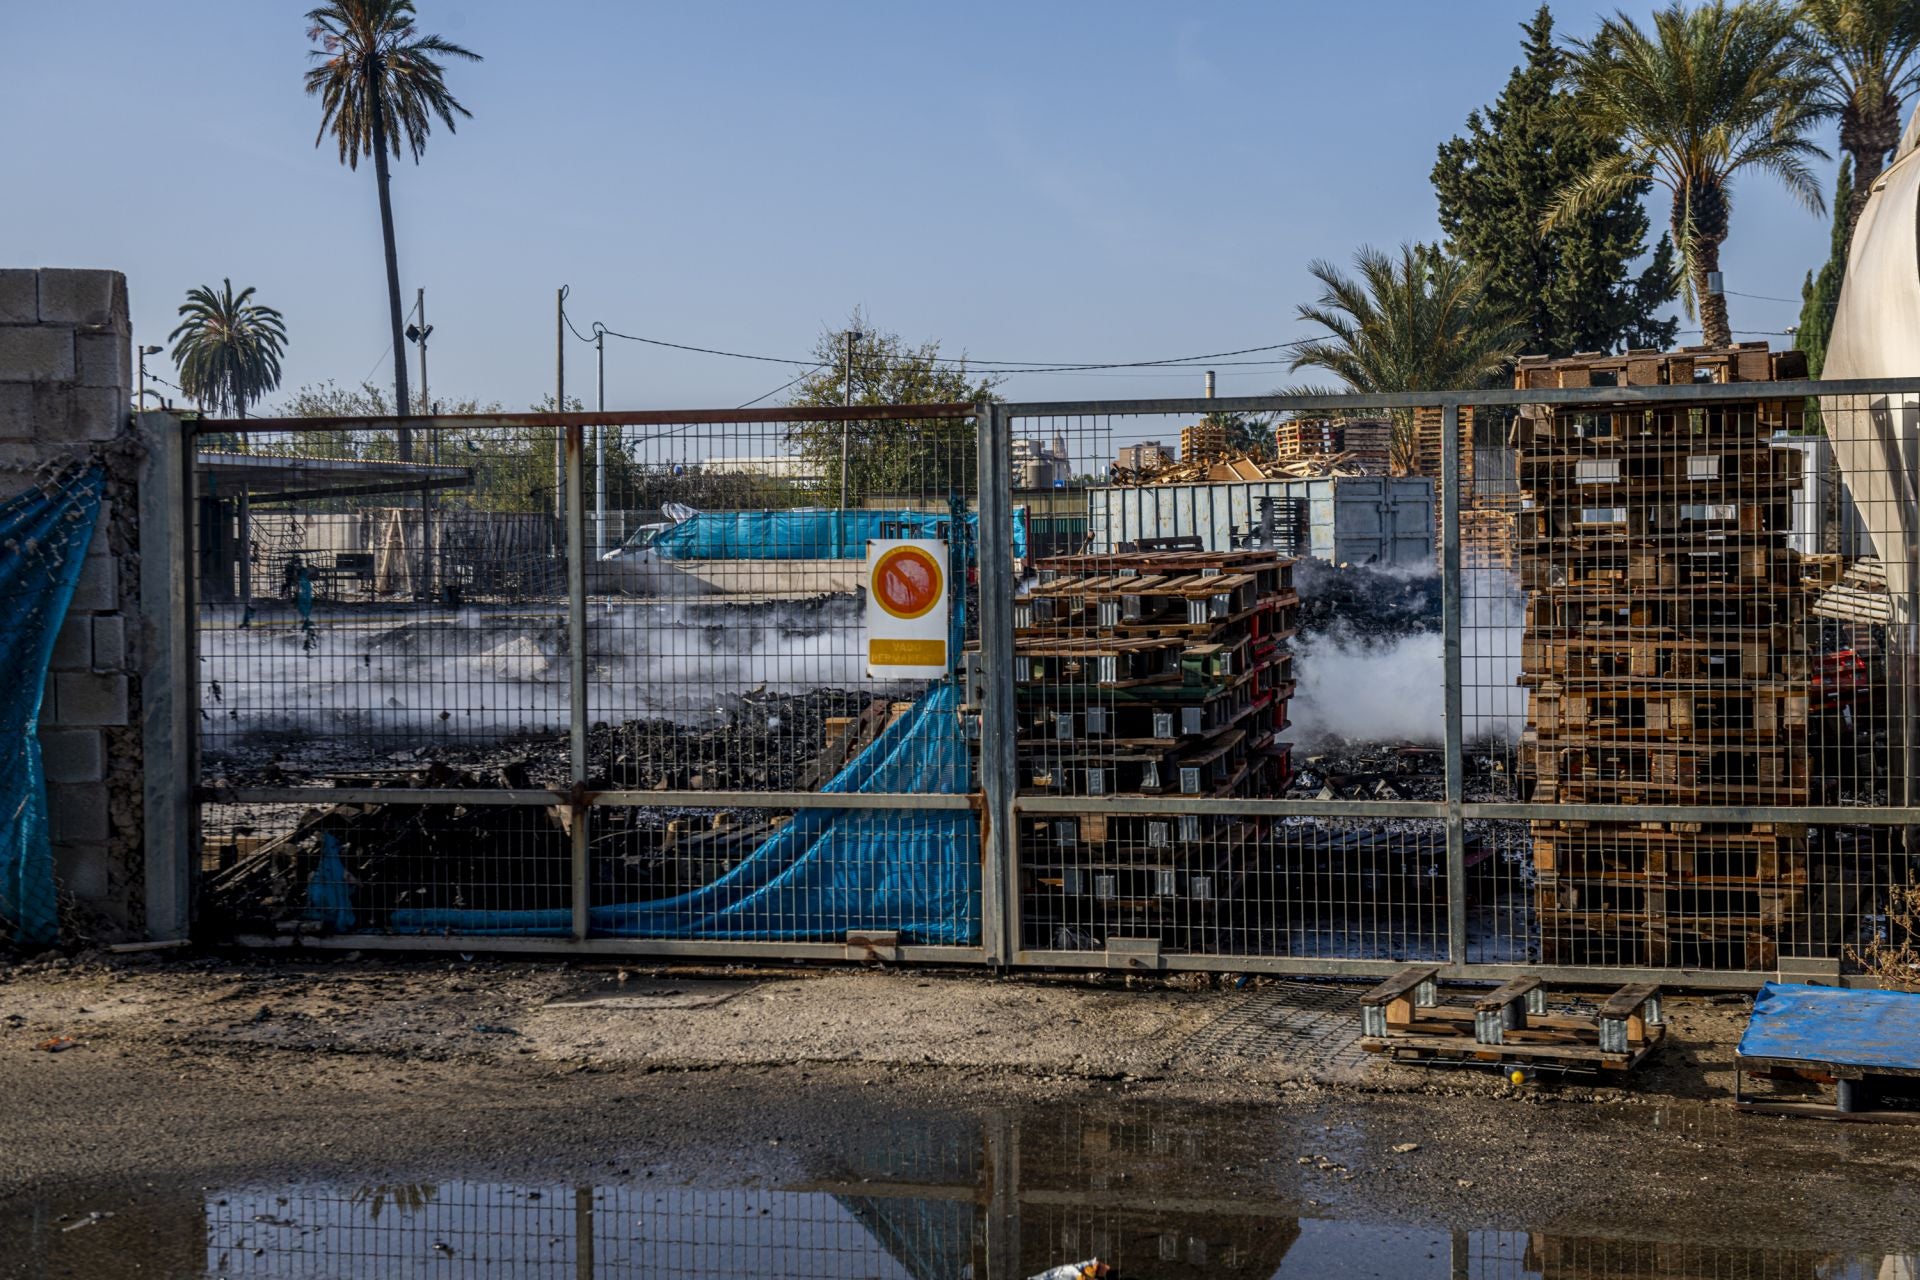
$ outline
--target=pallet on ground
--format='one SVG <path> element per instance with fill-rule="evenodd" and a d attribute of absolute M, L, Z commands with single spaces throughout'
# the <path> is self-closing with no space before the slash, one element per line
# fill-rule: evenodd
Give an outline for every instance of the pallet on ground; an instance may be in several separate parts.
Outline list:
<path fill-rule="evenodd" d="M 1786 983 L 1767 983 L 1755 998 L 1752 1016 L 1735 1052 L 1735 1107 L 1764 1114 L 1800 1115 L 1839 1120 L 1920 1123 L 1920 1054 L 1920 994 L 1901 991 L 1854 990 Z M 1833 1103 L 1754 1096 L 1746 1087 L 1749 1076 L 1832 1085 Z M 1886 1106 L 1886 1093 L 1898 1093 L 1905 1107 Z"/>
<path fill-rule="evenodd" d="M 1703 918 L 1652 921 L 1605 912 L 1559 913 L 1537 919 L 1541 964 L 1653 968 L 1733 968 L 1757 971 L 1776 969 L 1785 933 L 1797 929 L 1805 922 L 1787 921 L 1767 927 Z"/>
<path fill-rule="evenodd" d="M 1501 1067 L 1516 1065 L 1590 1071 L 1624 1071 L 1640 1063 L 1665 1035 L 1658 986 L 1648 985 L 1623 986 L 1600 1003 L 1595 1013 L 1550 1012 L 1542 978 L 1517 977 L 1490 993 L 1454 993 L 1443 1001 L 1436 968 L 1413 965 L 1361 996 L 1363 1048 L 1401 1061 L 1470 1063 Z"/>

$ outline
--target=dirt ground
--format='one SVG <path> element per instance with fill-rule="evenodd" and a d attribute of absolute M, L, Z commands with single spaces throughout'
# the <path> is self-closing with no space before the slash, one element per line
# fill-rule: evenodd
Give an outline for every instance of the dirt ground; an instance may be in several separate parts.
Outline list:
<path fill-rule="evenodd" d="M 1356 988 L 1300 983 L 1171 985 L 1098 976 L 1007 979 L 907 969 L 676 969 L 471 960 L 158 958 L 55 959 L 0 969 L 0 1232 L 18 1205 L 126 1203 L 131 1224 L 142 1187 L 479 1168 L 499 1177 L 676 1167 L 683 1177 L 784 1180 L 855 1130 L 898 1135 L 999 1110 L 1046 1118 L 1113 1107 L 1131 1116 L 1181 1116 L 1205 1134 L 1188 1169 L 1155 1166 L 1169 1196 L 1272 1197 L 1278 1179 L 1299 1203 L 1403 1220 L 1610 1232 L 1651 1213 L 1670 1231 L 1883 1249 L 1914 1242 L 1920 1160 L 1911 1129 L 1747 1117 L 1729 1110 L 1731 1047 L 1746 1019 L 1745 997 L 1677 998 L 1669 1003 L 1669 1044 L 1623 1087 L 1543 1080 L 1515 1087 L 1490 1074 L 1395 1067 L 1354 1052 Z M 77 1042 L 59 1053 L 36 1047 L 57 1036 Z"/>

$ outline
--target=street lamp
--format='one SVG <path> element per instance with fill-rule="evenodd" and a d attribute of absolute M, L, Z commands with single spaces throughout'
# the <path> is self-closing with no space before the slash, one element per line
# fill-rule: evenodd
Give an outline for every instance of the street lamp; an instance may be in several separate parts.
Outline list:
<path fill-rule="evenodd" d="M 147 356 L 160 354 L 163 348 L 158 345 L 143 345 L 138 348 L 139 360 L 139 370 L 138 389 L 136 397 L 136 409 L 144 409 L 144 401 L 145 389 L 144 384 L 146 375 L 145 362 Z"/>

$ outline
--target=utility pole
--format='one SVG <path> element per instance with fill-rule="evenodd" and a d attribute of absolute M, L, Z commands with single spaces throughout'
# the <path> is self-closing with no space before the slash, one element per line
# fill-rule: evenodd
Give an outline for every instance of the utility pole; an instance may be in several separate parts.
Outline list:
<path fill-rule="evenodd" d="M 840 458 L 839 537 L 841 555 L 844 554 L 847 527 L 849 448 L 850 419 L 842 419 Z M 863 335 L 858 331 L 850 328 L 845 334 L 846 362 L 844 393 L 844 405 L 850 408 L 854 401 L 853 381 L 855 344 Z"/>
<path fill-rule="evenodd" d="M 421 577 L 417 597 L 423 601 L 431 601 L 435 588 L 435 557 L 432 522 L 435 499 L 431 488 L 423 485 L 421 492 Z M 424 313 L 424 287 L 418 287 L 416 298 L 416 322 L 407 326 L 405 336 L 417 344 L 419 351 L 419 387 L 423 414 L 431 415 L 432 409 L 427 380 L 427 343 L 431 330 Z M 438 462 L 438 434 L 430 429 L 427 439 L 429 462 Z"/>
<path fill-rule="evenodd" d="M 431 331 L 424 314 L 424 287 L 418 287 L 416 301 L 417 327 L 417 341 L 419 352 L 419 372 L 420 392 L 423 411 L 429 414 L 433 413 L 428 389 L 427 366 L 427 338 Z"/>
<path fill-rule="evenodd" d="M 853 382 L 855 345 L 863 335 L 860 331 L 850 329 L 845 335 L 846 353 L 846 365 L 844 389 L 844 405 L 850 408 L 854 402 Z M 840 482 L 840 507 L 843 513 L 848 508 L 849 420 L 843 420 L 841 433 Z"/>
<path fill-rule="evenodd" d="M 606 539 L 607 497 L 607 485 L 605 463 L 605 424 L 595 426 L 595 474 L 596 478 L 595 513 L 595 558 L 602 556 L 608 551 Z M 596 407 L 599 412 L 605 413 L 604 329 L 595 324 L 595 338 L 597 361 L 597 386 Z"/>
<path fill-rule="evenodd" d="M 564 285 L 557 290 L 556 305 L 556 375 L 555 412 L 565 412 L 565 325 L 564 302 L 570 289 Z M 563 519 L 565 510 L 564 503 L 565 472 L 564 457 L 564 428 L 556 430 L 554 449 L 555 453 L 554 516 L 556 520 Z"/>

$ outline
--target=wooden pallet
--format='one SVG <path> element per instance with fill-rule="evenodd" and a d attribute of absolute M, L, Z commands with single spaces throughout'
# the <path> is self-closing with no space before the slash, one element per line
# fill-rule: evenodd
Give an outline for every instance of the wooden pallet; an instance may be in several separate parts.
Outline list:
<path fill-rule="evenodd" d="M 1772 353 L 1764 340 L 1725 347 L 1693 346 L 1666 353 L 1655 349 L 1631 349 L 1622 354 L 1578 353 L 1568 357 L 1524 356 L 1517 361 L 1514 388 L 1523 390 L 1572 387 L 1686 385 L 1701 381 L 1713 382 L 1782 381 L 1805 379 L 1808 370 L 1804 352 L 1793 350 Z"/>
<path fill-rule="evenodd" d="M 1648 984 L 1619 987 L 1592 1015 L 1548 1013 L 1542 978 L 1516 977 L 1490 993 L 1454 997 L 1443 1004 L 1435 968 L 1414 965 L 1362 995 L 1362 1048 L 1402 1061 L 1470 1063 L 1501 1067 L 1519 1065 L 1581 1071 L 1625 1071 L 1639 1064 L 1664 1037 L 1659 988 Z"/>
<path fill-rule="evenodd" d="M 1704 537 L 1684 542 L 1670 537 L 1656 542 L 1615 534 L 1584 538 L 1578 544 L 1536 543 L 1523 546 L 1520 561 L 1522 588 L 1529 591 L 1580 591 L 1619 592 L 1655 588 L 1694 588 L 1772 590 L 1795 587 L 1799 579 L 1798 553 L 1779 545 L 1779 535 Z"/>
<path fill-rule="evenodd" d="M 1571 452 L 1604 456 L 1623 448 L 1682 450 L 1700 452 L 1757 449 L 1778 432 L 1798 430 L 1803 424 L 1803 402 L 1760 398 L 1726 404 L 1557 408 L 1535 406 L 1523 408 L 1510 438 L 1520 459 Z"/>
<path fill-rule="evenodd" d="M 1775 448 L 1759 441 L 1709 449 L 1686 442 L 1631 442 L 1597 445 L 1582 452 L 1531 452 L 1516 459 L 1518 488 L 1527 493 L 1558 496 L 1562 501 L 1599 499 L 1609 493 L 1630 492 L 1638 495 L 1713 490 L 1760 496 L 1797 487 L 1801 482 L 1803 458 L 1799 451 Z"/>
<path fill-rule="evenodd" d="M 1671 883 L 1747 882 L 1781 886 L 1806 885 L 1809 881 L 1809 845 L 1805 833 L 1786 835 L 1748 831 L 1709 834 L 1672 831 L 1659 824 L 1590 824 L 1534 823 L 1532 828 L 1535 872 L 1542 877 L 1604 876 Z"/>
<path fill-rule="evenodd" d="M 1695 742 L 1770 742 L 1780 738 L 1803 736 L 1808 726 L 1810 699 L 1806 685 L 1754 681 L 1735 684 L 1704 684 L 1692 687 L 1588 686 L 1546 681 L 1535 686 L 1528 710 L 1540 745 L 1587 742 L 1612 744 L 1682 739 Z"/>
<path fill-rule="evenodd" d="M 1771 632 L 1773 628 L 1799 629 L 1807 615 L 1807 596 L 1802 591 L 1716 592 L 1651 588 L 1635 592 L 1598 594 L 1536 593 L 1525 603 L 1524 628 L 1536 638 L 1574 638 L 1625 631 L 1690 638 L 1727 633 L 1763 633 L 1770 644 L 1790 643 L 1791 631 Z"/>
<path fill-rule="evenodd" d="M 1618 688 L 1620 681 L 1657 681 L 1730 688 L 1735 683 L 1804 682 L 1811 668 L 1803 635 L 1766 633 L 1755 638 L 1711 636 L 1696 639 L 1677 637 L 1664 628 L 1649 629 L 1615 628 L 1587 637 L 1523 634 L 1520 655 L 1521 684 L 1539 686 L 1551 681 L 1564 685 L 1606 682 Z"/>

